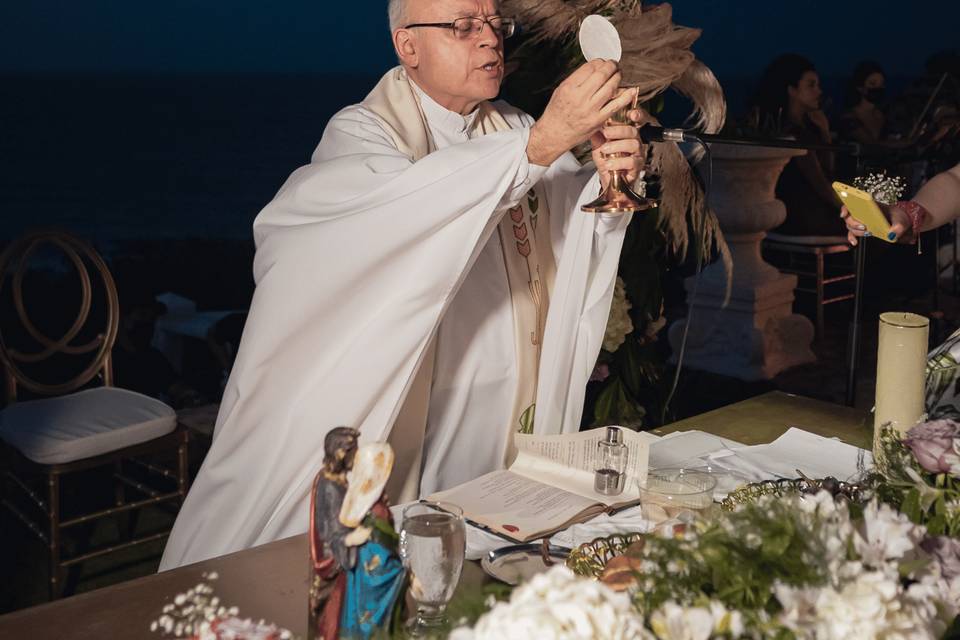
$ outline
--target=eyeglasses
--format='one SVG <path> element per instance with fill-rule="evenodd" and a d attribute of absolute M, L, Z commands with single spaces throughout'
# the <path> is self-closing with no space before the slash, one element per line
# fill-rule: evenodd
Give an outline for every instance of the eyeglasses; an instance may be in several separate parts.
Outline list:
<path fill-rule="evenodd" d="M 494 16 L 489 18 L 473 17 L 462 17 L 448 23 L 420 23 L 405 25 L 405 29 L 417 27 L 434 27 L 451 29 L 457 38 L 463 40 L 476 39 L 481 33 L 485 24 L 490 26 L 493 31 L 500 39 L 507 39 L 515 33 L 516 23 L 513 19 Z"/>

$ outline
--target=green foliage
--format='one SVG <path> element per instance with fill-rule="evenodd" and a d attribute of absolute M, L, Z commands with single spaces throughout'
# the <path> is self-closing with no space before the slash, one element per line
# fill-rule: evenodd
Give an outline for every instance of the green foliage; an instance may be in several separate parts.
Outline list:
<path fill-rule="evenodd" d="M 826 579 L 826 569 L 816 562 L 825 555 L 808 524 L 785 504 L 774 499 L 761 505 L 749 504 L 734 513 L 725 513 L 718 519 L 701 524 L 695 540 L 648 537 L 644 552 L 645 558 L 654 562 L 657 568 L 651 573 L 645 570 L 642 576 L 653 578 L 651 588 L 638 590 L 633 598 L 639 611 L 647 615 L 670 599 L 692 607 L 717 599 L 730 609 L 739 610 L 759 624 L 766 614 L 776 613 L 780 608 L 773 595 L 773 586 L 776 581 L 793 585 L 822 585 Z"/>
<path fill-rule="evenodd" d="M 363 526 L 370 528 L 372 530 L 371 539 L 380 544 L 389 550 L 396 551 L 399 543 L 399 536 L 392 524 L 387 519 L 378 517 L 369 512 L 363 522 Z"/>
<path fill-rule="evenodd" d="M 877 497 L 906 515 L 912 522 L 926 526 L 930 535 L 960 536 L 960 486 L 960 480 L 946 473 L 935 474 L 924 470 L 918 463 L 911 450 L 905 446 L 895 430 L 884 427 L 880 437 L 880 454 L 878 458 L 880 469 L 874 472 L 868 479 L 874 486 Z"/>
<path fill-rule="evenodd" d="M 474 592 L 466 592 L 466 590 L 459 590 L 451 601 L 447 608 L 447 613 L 452 625 L 459 626 L 466 624 L 471 626 L 490 608 L 489 604 L 491 599 L 499 601 L 508 599 L 513 589 L 510 585 L 497 582 L 493 582 L 485 585 L 480 589 Z"/>
<path fill-rule="evenodd" d="M 630 314 L 634 329 L 614 354 L 603 350 L 597 363 L 608 366 L 610 374 L 606 380 L 593 384 L 598 387 L 592 413 L 584 417 L 592 427 L 614 424 L 638 428 L 647 416 L 659 416 L 665 392 L 663 387 L 665 363 L 655 339 L 663 307 L 662 273 L 666 269 L 665 240 L 662 232 L 658 227 L 658 210 L 654 209 L 642 214 L 636 214 L 627 230 L 619 266 L 619 274 L 624 282 L 627 297 L 631 304 Z"/>
<path fill-rule="evenodd" d="M 455 628 L 463 626 L 473 626 L 482 615 L 488 611 L 492 600 L 500 601 L 508 599 L 514 587 L 498 582 L 485 584 L 481 589 L 470 591 L 463 589 L 458 589 L 446 608 L 446 616 L 448 621 L 444 628 L 438 630 L 438 638 L 445 637 Z M 406 640 L 412 637 L 405 632 L 403 623 L 394 622 L 391 626 L 391 631 L 378 637 L 377 640 L 391 638 L 398 640 Z M 394 612 L 394 619 L 405 621 L 415 613 L 404 606 L 396 606 Z"/>

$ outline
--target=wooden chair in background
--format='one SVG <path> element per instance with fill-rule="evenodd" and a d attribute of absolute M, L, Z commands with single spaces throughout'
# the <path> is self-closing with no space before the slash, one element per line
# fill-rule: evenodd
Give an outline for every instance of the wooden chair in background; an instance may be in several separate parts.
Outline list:
<path fill-rule="evenodd" d="M 94 521 L 111 516 L 129 518 L 150 505 L 182 504 L 188 489 L 187 430 L 178 426 L 175 411 L 157 399 L 112 386 L 111 353 L 118 332 L 119 308 L 116 287 L 106 263 L 90 245 L 71 235 L 57 232 L 31 233 L 8 246 L 0 256 L 0 299 L 11 309 L 0 324 L 0 356 L 5 382 L 5 407 L 0 413 L 2 504 L 48 546 L 51 600 L 60 597 L 67 570 L 82 562 L 168 536 L 170 528 L 136 537 L 132 527 L 116 542 L 66 558 L 64 531 L 89 529 Z M 79 313 L 60 337 L 48 337 L 31 318 L 23 287 L 33 259 L 52 249 L 62 252 L 80 284 Z M 66 476 L 98 467 L 112 468 L 112 496 L 104 496 L 103 504 L 113 505 L 87 513 L 68 513 L 74 505 L 61 505 L 61 482 Z M 43 363 L 55 358 L 82 361 L 75 367 L 54 367 L 43 370 Z M 68 297 L 63 289 L 47 292 L 62 299 Z M 22 390 L 38 399 L 17 400 Z"/>
<path fill-rule="evenodd" d="M 769 232 L 761 245 L 765 254 L 781 254 L 784 259 L 772 260 L 781 272 L 798 275 L 797 293 L 811 295 L 813 299 L 816 336 L 821 341 L 824 333 L 824 312 L 827 305 L 854 299 L 855 283 L 861 276 L 856 270 L 855 262 L 852 258 L 851 247 L 844 236 L 790 236 Z M 843 282 L 849 283 L 841 288 Z"/>

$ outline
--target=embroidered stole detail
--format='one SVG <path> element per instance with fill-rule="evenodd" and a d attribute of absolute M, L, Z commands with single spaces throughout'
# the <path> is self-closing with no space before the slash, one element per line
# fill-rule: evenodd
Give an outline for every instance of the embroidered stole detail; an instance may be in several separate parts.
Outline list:
<path fill-rule="evenodd" d="M 550 221 L 546 199 L 540 187 L 535 185 L 520 203 L 506 214 L 497 227 L 511 292 L 518 374 L 518 384 L 509 430 L 532 433 L 538 371 L 550 292 L 554 283 L 556 268 L 550 240 Z M 380 117 L 398 150 L 415 162 L 436 149 L 426 119 L 409 79 L 401 66 L 387 72 L 362 105 Z M 398 451 L 396 471 L 419 475 L 430 385 L 424 382 L 432 379 L 434 337 L 394 424 L 389 440 L 397 450 L 397 443 L 412 454 L 411 443 L 419 442 L 419 454 L 402 462 Z M 488 102 L 481 102 L 470 138 L 512 128 L 501 114 Z M 392 495 L 396 498 L 414 499 L 411 478 L 407 478 L 399 492 Z M 508 439 L 507 459 L 513 456 L 513 440 L 511 435 Z"/>

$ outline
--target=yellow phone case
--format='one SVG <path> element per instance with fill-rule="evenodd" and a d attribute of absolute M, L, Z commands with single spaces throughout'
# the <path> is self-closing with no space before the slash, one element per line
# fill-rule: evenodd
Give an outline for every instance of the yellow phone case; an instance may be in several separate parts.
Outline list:
<path fill-rule="evenodd" d="M 871 235 L 884 241 L 891 243 L 896 242 L 888 237 L 891 226 L 886 217 L 870 194 L 854 187 L 838 182 L 833 182 L 832 187 L 849 211 L 851 216 L 863 224 Z"/>

